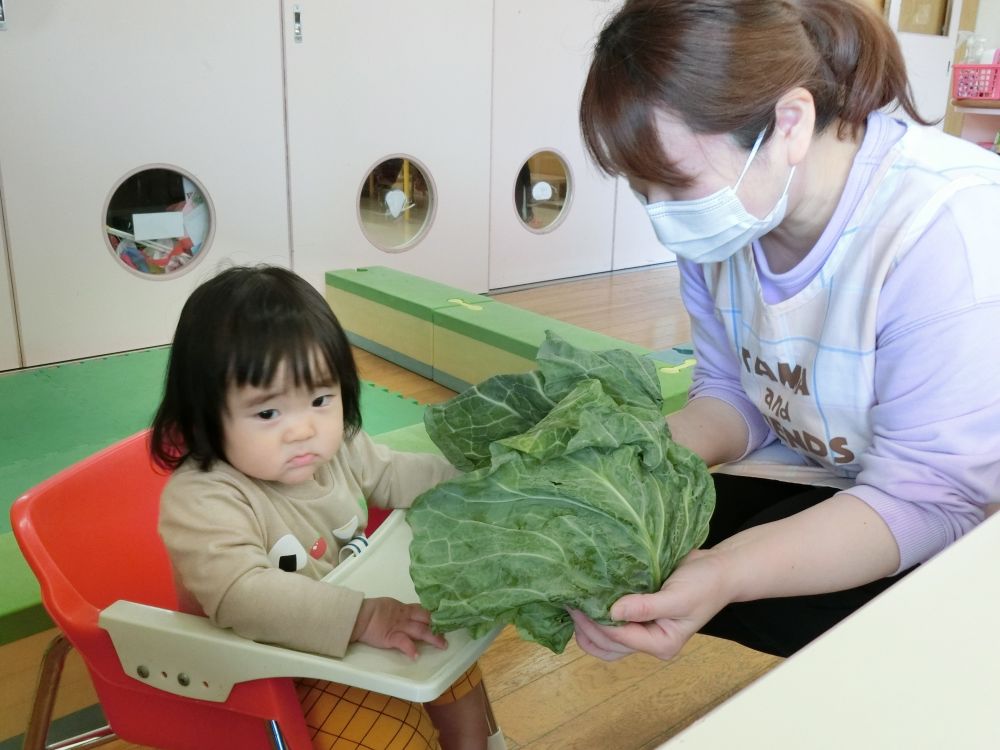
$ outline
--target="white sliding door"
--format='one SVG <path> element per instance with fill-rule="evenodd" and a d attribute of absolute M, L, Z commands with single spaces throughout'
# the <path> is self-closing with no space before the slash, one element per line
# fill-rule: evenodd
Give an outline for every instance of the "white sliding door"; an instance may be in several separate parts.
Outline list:
<path fill-rule="evenodd" d="M 616 182 L 600 174 L 585 152 L 578 124 L 579 101 L 597 35 L 614 6 L 613 2 L 573 0 L 507 0 L 495 3 L 493 93 L 492 199 L 490 286 L 496 288 L 611 270 Z"/>
<path fill-rule="evenodd" d="M 461 0 L 427 0 L 417 3 L 400 0 L 331 0 L 315 2 L 285 2 L 287 103 L 294 268 L 321 289 L 326 271 L 379 264 L 478 292 L 487 289 L 489 198 L 490 90 L 492 3 Z"/>
<path fill-rule="evenodd" d="M 181 305 L 194 285 L 225 263 L 264 261 L 289 265 L 283 110 L 280 7 L 264 0 L 176 0 L 154 3 L 113 0 L 85 3 L 68 0 L 6 0 L 6 30 L 0 33 L 0 97 L 6 115 L 0 119 L 0 153 L 10 257 L 14 275 L 25 366 L 168 343 Z"/>

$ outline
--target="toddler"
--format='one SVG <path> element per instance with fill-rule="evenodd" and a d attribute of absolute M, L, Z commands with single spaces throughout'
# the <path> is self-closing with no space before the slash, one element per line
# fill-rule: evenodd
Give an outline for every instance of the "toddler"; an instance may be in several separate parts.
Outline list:
<path fill-rule="evenodd" d="M 361 428 L 359 379 L 346 335 L 323 297 L 302 278 L 278 266 L 232 267 L 197 287 L 183 307 L 173 341 L 163 397 L 152 426 L 152 452 L 157 463 L 173 472 L 162 494 L 159 529 L 174 566 L 182 610 L 206 615 L 215 623 L 247 638 L 334 657 L 342 657 L 351 641 L 417 656 L 420 642 L 444 649 L 447 641 L 431 631 L 429 612 L 418 606 L 329 584 L 320 581 L 362 541 L 370 504 L 388 508 L 408 507 L 420 493 L 457 473 L 441 456 L 399 452 L 374 444 Z M 311 679 L 296 683 L 316 748 L 328 748 L 346 734 L 362 748 L 402 747 L 409 748 L 486 748 L 489 706 L 476 664 L 443 696 L 430 704 L 414 704 Z M 372 726 L 352 726 L 345 718 L 373 715 L 356 707 L 372 708 L 380 716 Z"/>

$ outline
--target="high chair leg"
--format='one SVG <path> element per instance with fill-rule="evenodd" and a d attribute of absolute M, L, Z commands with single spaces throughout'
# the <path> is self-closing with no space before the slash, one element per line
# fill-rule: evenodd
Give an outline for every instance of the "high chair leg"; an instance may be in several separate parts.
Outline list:
<path fill-rule="evenodd" d="M 487 740 L 487 750 L 507 750 L 505 739 L 502 732 L 499 728 L 492 709 L 492 705 L 484 684 L 483 686 L 483 692 L 485 700 L 486 717 L 489 734 Z"/>
<path fill-rule="evenodd" d="M 289 750 L 277 720 L 270 720 L 267 722 L 268 730 L 268 734 L 273 750 Z"/>
<path fill-rule="evenodd" d="M 33 703 L 27 727 L 24 735 L 23 750 L 80 750 L 101 745 L 116 739 L 116 735 L 106 726 L 51 745 L 46 744 L 53 709 L 66 657 L 72 648 L 72 644 L 59 632 L 48 645 L 42 659 Z"/>

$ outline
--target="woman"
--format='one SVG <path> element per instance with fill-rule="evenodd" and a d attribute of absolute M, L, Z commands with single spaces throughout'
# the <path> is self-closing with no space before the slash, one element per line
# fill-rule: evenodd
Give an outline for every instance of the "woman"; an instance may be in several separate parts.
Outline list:
<path fill-rule="evenodd" d="M 695 632 L 717 635 L 775 655 L 790 655 L 983 520 L 991 502 L 1000 499 L 1000 350 L 990 342 L 1000 328 L 1000 159 L 985 150 L 925 127 L 913 104 L 898 43 L 883 19 L 860 0 L 629 0 L 602 30 L 580 104 L 582 130 L 591 155 L 606 172 L 625 176 L 646 207 L 660 243 L 676 254 L 698 362 L 687 406 L 667 418 L 674 437 L 716 467 L 717 507 L 705 547 L 690 553 L 657 593 L 626 595 L 610 611 L 621 626 L 605 627 L 573 612 L 579 645 L 593 655 L 612 660 L 638 650 L 670 659 Z M 903 109 L 909 124 L 883 113 L 893 107 Z"/>

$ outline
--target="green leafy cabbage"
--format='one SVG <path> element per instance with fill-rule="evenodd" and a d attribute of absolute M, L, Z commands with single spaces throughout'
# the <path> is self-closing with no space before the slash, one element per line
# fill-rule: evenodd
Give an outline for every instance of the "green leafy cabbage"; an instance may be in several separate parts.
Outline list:
<path fill-rule="evenodd" d="M 465 627 L 478 637 L 497 624 L 514 623 L 521 635 L 561 654 L 573 631 L 566 607 L 577 608 L 596 620 L 609 624 L 608 609 L 624 593 L 656 591 L 683 556 L 704 541 L 714 504 L 714 487 L 703 460 L 672 441 L 661 413 L 662 399 L 653 363 L 623 350 L 596 352 L 578 349 L 550 332 L 537 355 L 537 372 L 496 376 L 425 412 L 425 425 L 431 438 L 455 467 L 471 472 L 433 488 L 419 497 L 406 517 L 413 530 L 410 572 L 422 605 L 431 611 L 435 630 L 443 632 Z"/>

